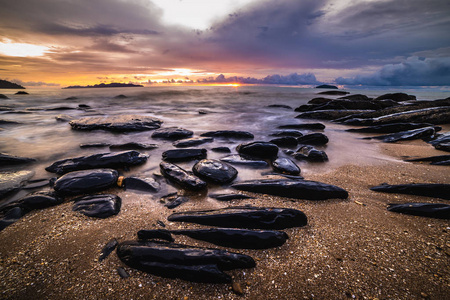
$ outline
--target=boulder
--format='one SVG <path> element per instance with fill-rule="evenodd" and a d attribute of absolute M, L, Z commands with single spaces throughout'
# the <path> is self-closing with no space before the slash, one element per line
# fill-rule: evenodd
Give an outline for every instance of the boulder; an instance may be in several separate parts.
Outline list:
<path fill-rule="evenodd" d="M 299 167 L 291 160 L 287 158 L 276 158 L 272 163 L 273 169 L 278 172 L 290 175 L 299 175 L 301 171 Z"/>
<path fill-rule="evenodd" d="M 329 140 L 327 136 L 321 133 L 314 133 L 306 135 L 305 135 L 301 137 L 298 137 L 297 140 L 299 144 L 314 145 L 323 145 L 327 144 Z"/>
<path fill-rule="evenodd" d="M 179 206 L 184 203 L 188 202 L 189 200 L 188 198 L 184 196 L 178 195 L 178 193 L 172 193 L 162 197 L 160 200 L 161 204 L 162 202 L 166 203 L 163 205 L 169 209 L 173 209 Z"/>
<path fill-rule="evenodd" d="M 205 159 L 198 162 L 193 166 L 193 170 L 194 174 L 204 180 L 219 184 L 224 184 L 228 183 L 232 181 L 237 177 L 238 171 L 232 166 L 224 162 L 217 160 Z"/>
<path fill-rule="evenodd" d="M 152 130 L 160 128 L 162 121 L 151 117 L 135 115 L 117 115 L 119 116 L 101 117 L 89 117 L 70 121 L 69 123 L 74 130 L 97 130 L 99 129 L 104 130 L 121 132 L 138 131 L 143 131 Z"/>
<path fill-rule="evenodd" d="M 242 155 L 248 155 L 253 157 L 262 158 L 272 158 L 277 156 L 278 154 L 278 150 L 279 150 L 278 146 L 272 143 L 259 141 L 257 142 L 253 142 L 245 144 L 241 144 L 236 147 L 236 150 Z"/>
<path fill-rule="evenodd" d="M 287 105 L 279 104 L 271 104 L 273 105 L 269 105 L 266 107 L 273 108 L 281 108 L 288 109 L 292 109 L 292 107 Z"/>
<path fill-rule="evenodd" d="M 369 101 L 373 99 L 374 98 L 370 98 L 365 95 L 361 94 L 355 94 L 351 95 L 347 95 L 339 98 L 337 99 L 343 99 L 355 101 Z"/>
<path fill-rule="evenodd" d="M 219 201 L 229 201 L 236 200 L 249 199 L 253 199 L 254 197 L 242 194 L 236 194 L 230 193 L 232 194 L 209 194 L 208 196 L 215 199 Z"/>
<path fill-rule="evenodd" d="M 323 162 L 328 161 L 328 157 L 325 151 L 319 150 L 315 148 L 312 146 L 307 145 L 301 147 L 296 151 L 298 152 L 290 152 L 286 154 L 292 155 L 295 159 L 300 160 L 305 160 L 313 162 Z"/>
<path fill-rule="evenodd" d="M 162 159 L 165 161 L 172 162 L 176 162 L 189 161 L 196 160 L 205 159 L 207 155 L 207 150 L 205 149 L 174 149 L 172 150 L 168 150 L 162 153 Z"/>
<path fill-rule="evenodd" d="M 116 195 L 106 194 L 100 194 L 98 195 L 91 195 L 74 199 L 73 211 L 79 212 L 89 217 L 102 218 L 107 218 L 111 216 L 116 215 L 120 212 L 121 204 L 121 198 Z"/>
<path fill-rule="evenodd" d="M 182 188 L 195 191 L 204 189 L 207 185 L 206 183 L 195 176 L 190 174 L 186 171 L 178 166 L 170 163 L 165 162 L 161 162 L 160 165 L 161 173 L 167 178 L 171 181 L 181 186 Z"/>
<path fill-rule="evenodd" d="M 54 185 L 54 188 L 57 193 L 64 196 L 75 195 L 100 191 L 106 189 L 116 185 L 118 177 L 118 172 L 112 169 L 95 169 L 91 170 L 87 170 L 70 172 L 64 175 L 57 179 Z"/>
<path fill-rule="evenodd" d="M 170 127 L 166 128 L 161 128 L 157 130 L 153 131 L 152 138 L 164 139 L 171 140 L 175 140 L 187 138 L 192 136 L 193 132 L 189 130 L 181 128 L 175 127 Z"/>
<path fill-rule="evenodd" d="M 110 145 L 109 143 L 105 143 L 100 142 L 96 143 L 90 143 L 80 144 L 79 147 L 82 148 L 98 148 L 109 147 Z"/>
<path fill-rule="evenodd" d="M 7 210 L 16 207 L 20 207 L 23 215 L 27 213 L 37 209 L 41 209 L 62 204 L 64 200 L 63 198 L 59 197 L 53 193 L 47 193 L 41 192 L 39 193 L 34 193 L 26 196 L 22 198 L 7 204 L 6 206 L 0 208 L 1 211 Z"/>

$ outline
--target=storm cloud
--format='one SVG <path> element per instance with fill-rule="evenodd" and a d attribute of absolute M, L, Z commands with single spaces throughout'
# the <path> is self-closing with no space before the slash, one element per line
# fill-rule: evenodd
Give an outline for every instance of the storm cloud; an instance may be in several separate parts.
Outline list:
<path fill-rule="evenodd" d="M 198 80 L 199 83 L 229 83 L 252 84 L 265 84 L 288 85 L 311 85 L 322 84 L 316 78 L 314 74 L 310 73 L 301 74 L 293 73 L 285 76 L 276 74 L 267 76 L 261 79 L 259 79 L 252 77 L 241 77 L 235 76 L 227 77 L 222 74 L 214 78 L 209 78 Z"/>

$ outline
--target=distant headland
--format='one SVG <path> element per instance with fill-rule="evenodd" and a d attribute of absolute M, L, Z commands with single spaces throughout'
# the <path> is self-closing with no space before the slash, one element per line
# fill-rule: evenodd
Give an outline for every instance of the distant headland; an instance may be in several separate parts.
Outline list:
<path fill-rule="evenodd" d="M 10 82 L 5 80 L 0 80 L 0 89 L 24 89 L 26 88 L 22 86 L 15 83 Z"/>
<path fill-rule="evenodd" d="M 65 87 L 63 89 L 82 88 L 102 88 L 121 87 L 143 87 L 143 85 L 139 85 L 128 83 L 110 83 L 108 84 L 102 83 L 100 84 L 83 86 L 77 85 Z"/>

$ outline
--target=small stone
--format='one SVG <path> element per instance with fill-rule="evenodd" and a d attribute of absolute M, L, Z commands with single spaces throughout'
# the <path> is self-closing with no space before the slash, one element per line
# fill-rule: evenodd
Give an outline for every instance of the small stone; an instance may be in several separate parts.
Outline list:
<path fill-rule="evenodd" d="M 232 288 L 233 292 L 234 292 L 239 295 L 243 295 L 243 293 L 244 293 L 242 288 L 240 284 L 241 283 L 235 282 L 232 283 Z"/>

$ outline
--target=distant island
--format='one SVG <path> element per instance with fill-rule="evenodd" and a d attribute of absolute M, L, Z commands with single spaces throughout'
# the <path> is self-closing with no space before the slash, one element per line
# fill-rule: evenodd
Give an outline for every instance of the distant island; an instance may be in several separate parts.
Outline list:
<path fill-rule="evenodd" d="M 108 84 L 102 83 L 100 84 L 83 86 L 77 85 L 65 87 L 62 89 L 66 89 L 85 88 L 109 88 L 114 87 L 112 88 L 119 87 L 143 87 L 143 85 L 139 85 L 128 83 L 110 83 Z"/>
<path fill-rule="evenodd" d="M 24 89 L 26 88 L 22 86 L 5 80 L 0 80 L 0 89 Z"/>
<path fill-rule="evenodd" d="M 330 89 L 338 89 L 338 88 L 337 86 L 324 84 L 325 85 L 320 85 L 315 87 L 315 88 Z"/>

